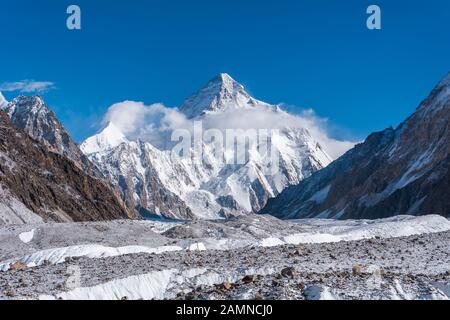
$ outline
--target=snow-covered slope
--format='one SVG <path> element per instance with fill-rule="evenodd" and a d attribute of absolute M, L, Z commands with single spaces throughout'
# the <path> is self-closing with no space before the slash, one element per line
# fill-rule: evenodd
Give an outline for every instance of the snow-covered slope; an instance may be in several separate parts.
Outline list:
<path fill-rule="evenodd" d="M 246 162 L 238 164 L 216 157 L 214 143 L 204 141 L 199 148 L 191 146 L 192 157 L 174 157 L 171 150 L 158 149 L 152 144 L 127 137 L 113 124 L 109 124 L 103 131 L 85 141 L 81 148 L 85 153 L 121 191 L 123 197 L 129 205 L 137 208 L 144 214 L 154 214 L 174 218 L 214 218 L 259 211 L 265 205 L 268 199 L 275 196 L 288 186 L 296 184 L 316 171 L 328 165 L 332 159 L 306 128 L 280 127 L 268 140 L 260 139 L 250 147 L 246 155 Z M 225 74 L 220 74 L 182 104 L 180 110 L 193 121 L 221 122 L 222 118 L 238 110 L 252 110 L 269 115 L 284 113 L 277 107 L 254 99 L 245 91 L 244 87 Z M 223 157 L 227 158 L 234 151 L 230 148 L 225 150 Z M 272 153 L 260 152 L 264 147 Z"/>
<path fill-rule="evenodd" d="M 0 109 L 3 109 L 8 103 L 8 102 L 1 92 L 0 93 Z"/>

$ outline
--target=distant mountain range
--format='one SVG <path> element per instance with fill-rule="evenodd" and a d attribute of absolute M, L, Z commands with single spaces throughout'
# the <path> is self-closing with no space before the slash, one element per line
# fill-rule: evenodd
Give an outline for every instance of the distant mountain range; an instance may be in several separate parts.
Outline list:
<path fill-rule="evenodd" d="M 397 127 L 372 134 L 365 141 L 334 161 L 316 136 L 305 127 L 292 126 L 289 122 L 278 125 L 278 129 L 268 142 L 270 148 L 276 155 L 278 170 L 274 173 L 267 173 L 268 159 L 257 152 L 264 146 L 260 141 L 248 153 L 245 163 L 229 163 L 215 159 L 213 142 L 202 142 L 201 156 L 208 161 L 192 161 L 199 155 L 193 145 L 193 159 L 171 157 L 171 149 L 160 147 L 140 138 L 127 135 L 114 122 L 110 122 L 97 134 L 87 139 L 79 146 L 72 139 L 62 124 L 41 98 L 20 96 L 9 102 L 0 94 L 0 224 L 24 223 L 42 221 L 81 221 L 138 218 L 152 216 L 180 219 L 213 219 L 253 213 L 271 214 L 284 219 L 314 217 L 343 219 L 350 218 L 381 218 L 403 214 L 419 215 L 434 214 L 450 216 L 450 133 L 450 74 L 437 86 L 414 114 Z M 259 101 L 248 94 L 243 86 L 226 74 L 219 74 L 186 100 L 177 110 L 189 121 L 220 122 L 230 114 L 254 110 L 265 116 L 290 116 L 278 106 Z M 252 114 L 244 114 L 246 123 L 252 124 Z"/>
<path fill-rule="evenodd" d="M 450 74 L 444 78 L 420 105 L 416 112 L 397 127 L 371 134 L 364 143 L 358 145 L 326 168 L 314 174 L 297 185 L 286 189 L 276 199 L 271 199 L 261 213 L 272 214 L 281 218 L 303 218 L 312 217 L 344 219 L 349 218 L 381 218 L 404 214 L 413 215 L 439 214 L 450 217 Z"/>

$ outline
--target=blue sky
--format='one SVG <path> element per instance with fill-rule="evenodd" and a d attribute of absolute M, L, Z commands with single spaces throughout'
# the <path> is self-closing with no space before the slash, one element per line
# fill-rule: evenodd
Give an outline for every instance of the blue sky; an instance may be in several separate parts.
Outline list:
<path fill-rule="evenodd" d="M 1 2 L 0 19 L 0 83 L 27 80 L 54 82 L 54 87 L 43 95 L 77 141 L 95 132 L 100 119 L 111 104 L 128 99 L 151 103 L 162 102 L 169 106 L 177 106 L 190 94 L 219 72 L 226 72 L 245 85 L 256 98 L 273 103 L 284 102 L 294 111 L 302 108 L 313 108 L 319 116 L 329 118 L 334 134 L 341 138 L 363 138 L 366 134 L 397 124 L 413 112 L 419 103 L 450 69 L 450 2 L 446 0 L 415 1 L 313 0 L 306 1 L 292 0 L 162 1 L 129 0 L 125 1 L 82 0 L 64 1 L 43 0 L 37 1 L 12 0 Z M 82 31 L 69 31 L 66 27 L 66 7 L 77 3 L 82 9 Z M 382 31 L 371 31 L 366 28 L 366 8 L 371 4 L 380 5 L 382 12 Z M 19 92 L 3 92 L 9 100 Z"/>

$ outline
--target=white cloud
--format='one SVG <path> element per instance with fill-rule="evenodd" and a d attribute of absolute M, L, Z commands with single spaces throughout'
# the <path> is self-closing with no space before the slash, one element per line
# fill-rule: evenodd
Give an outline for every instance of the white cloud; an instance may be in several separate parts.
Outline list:
<path fill-rule="evenodd" d="M 337 158 L 354 146 L 355 142 L 336 140 L 329 136 L 329 125 L 327 120 L 316 116 L 313 110 L 306 110 L 299 114 L 295 115 L 286 112 L 269 110 L 260 108 L 233 110 L 204 116 L 202 124 L 204 130 L 213 128 L 221 130 L 232 129 L 281 129 L 286 127 L 297 128 L 305 128 L 324 148 L 331 157 Z M 161 104 L 146 105 L 141 102 L 125 101 L 111 106 L 104 118 L 104 123 L 113 122 L 130 140 L 139 139 L 149 142 L 159 148 L 167 148 L 171 146 L 170 137 L 174 130 L 179 129 L 193 130 L 193 121 L 186 118 L 184 114 L 173 108 L 168 108 Z"/>
<path fill-rule="evenodd" d="M 172 108 L 168 108 L 161 104 L 155 104 L 148 106 L 141 102 L 129 101 L 125 101 L 113 105 L 109 108 L 103 120 L 104 126 L 109 122 L 114 123 L 121 131 L 126 136 L 131 140 L 140 139 L 151 143 L 159 148 L 163 148 L 167 147 L 170 141 L 170 137 L 173 130 L 180 128 L 189 128 L 191 123 L 185 116 L 176 109 Z"/>
<path fill-rule="evenodd" d="M 54 88 L 54 82 L 44 81 L 22 80 L 23 81 L 11 82 L 5 82 L 0 84 L 0 91 L 10 92 L 13 91 L 18 91 L 24 93 L 44 92 Z"/>

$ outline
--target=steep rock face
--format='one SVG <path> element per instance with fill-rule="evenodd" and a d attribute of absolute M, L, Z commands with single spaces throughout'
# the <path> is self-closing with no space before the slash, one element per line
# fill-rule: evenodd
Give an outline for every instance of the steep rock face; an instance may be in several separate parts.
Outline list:
<path fill-rule="evenodd" d="M 5 197 L 0 198 L 0 206 L 9 210 L 2 210 L 1 219 L 3 223 L 31 222 L 37 220 L 61 222 L 66 221 L 89 221 L 114 219 L 135 218 L 136 216 L 126 208 L 121 199 L 102 181 L 85 174 L 74 162 L 59 154 L 52 152 L 38 142 L 33 140 L 24 132 L 12 124 L 9 118 L 4 112 L 0 110 L 0 191 Z M 33 216 L 34 212 L 39 217 Z"/>
<path fill-rule="evenodd" d="M 297 186 L 289 188 L 276 198 L 270 200 L 261 213 L 269 213 L 282 218 L 324 217 L 333 218 L 382 218 L 401 214 L 422 215 L 429 214 L 450 215 L 450 171 L 450 75 L 448 75 L 436 87 L 425 101 L 423 101 L 415 113 L 395 129 L 390 128 L 378 133 L 370 135 L 364 143 L 357 146 L 326 168 L 303 181 Z"/>
<path fill-rule="evenodd" d="M 45 145 L 51 151 L 62 155 L 72 160 L 81 168 L 90 174 L 98 177 L 100 173 L 93 165 L 74 142 L 64 127 L 54 114 L 45 103 L 41 97 L 37 96 L 20 96 L 7 103 L 0 105 L 0 107 L 10 118 L 12 123 L 23 130 L 33 139 Z"/>
<path fill-rule="evenodd" d="M 201 218 L 210 219 L 256 212 L 265 206 L 268 199 L 275 196 L 288 186 L 299 182 L 330 163 L 331 159 L 319 144 L 306 129 L 283 127 L 268 142 L 268 149 L 273 150 L 279 170 L 273 173 L 268 173 L 267 167 L 273 165 L 268 159 L 269 155 L 261 155 L 258 151 L 262 145 L 259 141 L 249 153 L 245 163 L 238 164 L 220 160 L 214 154 L 214 146 L 212 142 L 203 142 L 200 149 L 192 148 L 192 156 L 187 158 L 172 157 L 171 150 L 159 149 L 147 142 L 129 140 L 114 124 L 110 123 L 102 132 L 86 140 L 81 146 L 82 150 L 121 191 L 122 197 L 129 205 L 133 204 L 139 211 L 166 217 L 184 219 Z M 180 110 L 193 121 L 201 121 L 239 109 L 258 110 L 271 113 L 282 112 L 278 107 L 253 99 L 242 86 L 226 74 L 221 74 L 208 82 L 206 86 L 185 101 Z"/>

